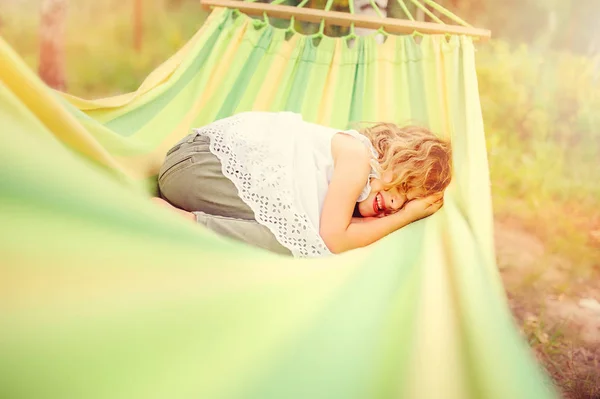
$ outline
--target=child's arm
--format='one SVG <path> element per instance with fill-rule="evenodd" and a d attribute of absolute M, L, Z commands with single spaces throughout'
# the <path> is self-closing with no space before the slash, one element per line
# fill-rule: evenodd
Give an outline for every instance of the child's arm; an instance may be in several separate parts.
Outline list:
<path fill-rule="evenodd" d="M 347 231 L 348 246 L 345 250 L 366 246 L 403 227 L 415 221 L 422 219 L 431 215 L 441 208 L 443 201 L 441 195 L 435 195 L 425 198 L 412 200 L 406 204 L 404 208 L 393 214 L 380 218 L 353 218 L 352 223 L 348 226 Z"/>
<path fill-rule="evenodd" d="M 436 202 L 436 197 L 430 197 L 411 201 L 402 209 L 394 214 L 379 218 L 353 218 L 350 224 L 343 230 L 338 230 L 337 234 L 330 233 L 327 239 L 323 237 L 330 250 L 334 253 L 340 253 L 352 249 L 366 246 L 411 223 L 431 215 L 441 208 L 443 202 L 440 200 Z"/>
<path fill-rule="evenodd" d="M 370 172 L 369 155 L 361 144 L 357 142 L 358 147 L 352 142 L 348 141 L 338 155 L 334 156 L 335 166 L 332 178 L 325 199 L 321 216 L 320 231 L 321 236 L 332 253 L 340 253 L 352 249 L 368 245 L 401 228 L 412 222 L 430 215 L 441 207 L 441 195 L 409 202 L 403 209 L 396 213 L 382 218 L 368 218 L 361 222 L 353 223 L 352 216 L 356 200 L 360 194 Z"/>

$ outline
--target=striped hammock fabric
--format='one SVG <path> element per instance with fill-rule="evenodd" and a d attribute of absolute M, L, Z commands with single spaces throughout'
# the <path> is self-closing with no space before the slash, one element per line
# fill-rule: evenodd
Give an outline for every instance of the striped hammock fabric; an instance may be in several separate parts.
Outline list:
<path fill-rule="evenodd" d="M 471 38 L 464 37 L 424 36 L 419 44 L 412 36 L 391 36 L 381 45 L 371 37 L 357 39 L 351 48 L 343 38 L 322 38 L 319 43 L 299 34 L 288 36 L 285 32 L 228 9 L 216 9 L 190 42 L 149 76 L 136 92 L 99 100 L 85 100 L 51 92 L 0 38 L 0 398 L 296 398 L 535 399 L 555 397 L 554 389 L 535 363 L 512 320 L 497 271 L 493 247 L 490 184 Z M 156 173 L 168 148 L 192 129 L 213 120 L 247 110 L 296 111 L 310 121 L 344 129 L 360 121 L 420 122 L 453 140 L 455 176 L 442 210 L 432 217 L 406 227 L 369 247 L 322 259 L 299 260 L 278 256 L 220 237 L 150 203 Z"/>

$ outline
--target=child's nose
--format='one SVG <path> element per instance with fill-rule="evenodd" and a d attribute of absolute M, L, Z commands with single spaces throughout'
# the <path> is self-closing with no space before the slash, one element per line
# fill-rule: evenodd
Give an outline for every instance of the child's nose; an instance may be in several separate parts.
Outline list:
<path fill-rule="evenodd" d="M 393 195 L 391 199 L 391 208 L 395 211 L 401 209 L 406 201 L 406 197 L 402 195 Z"/>

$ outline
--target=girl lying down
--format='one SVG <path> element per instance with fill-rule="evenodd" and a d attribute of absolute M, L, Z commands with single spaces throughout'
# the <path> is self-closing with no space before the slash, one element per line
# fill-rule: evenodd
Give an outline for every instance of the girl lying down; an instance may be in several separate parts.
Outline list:
<path fill-rule="evenodd" d="M 247 112 L 214 122 L 193 132 L 178 143 L 168 152 L 158 178 L 160 197 L 155 200 L 195 222 L 224 235 L 276 252 L 302 257 L 339 253 L 368 245 L 413 222 L 432 215 L 443 205 L 443 194 L 451 179 L 451 148 L 449 142 L 439 138 L 426 129 L 414 126 L 400 127 L 385 122 L 360 130 L 339 130 L 303 121 L 300 115 L 292 113 Z"/>

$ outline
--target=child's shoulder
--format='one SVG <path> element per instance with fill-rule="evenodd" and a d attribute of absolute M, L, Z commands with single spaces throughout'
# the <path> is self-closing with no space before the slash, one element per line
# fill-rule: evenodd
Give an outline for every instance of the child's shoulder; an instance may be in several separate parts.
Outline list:
<path fill-rule="evenodd" d="M 356 162 L 364 162 L 369 163 L 371 158 L 371 154 L 368 147 L 365 144 L 359 137 L 348 133 L 350 131 L 340 131 L 333 136 L 332 141 L 332 155 L 336 158 L 340 156 L 354 158 Z"/>

